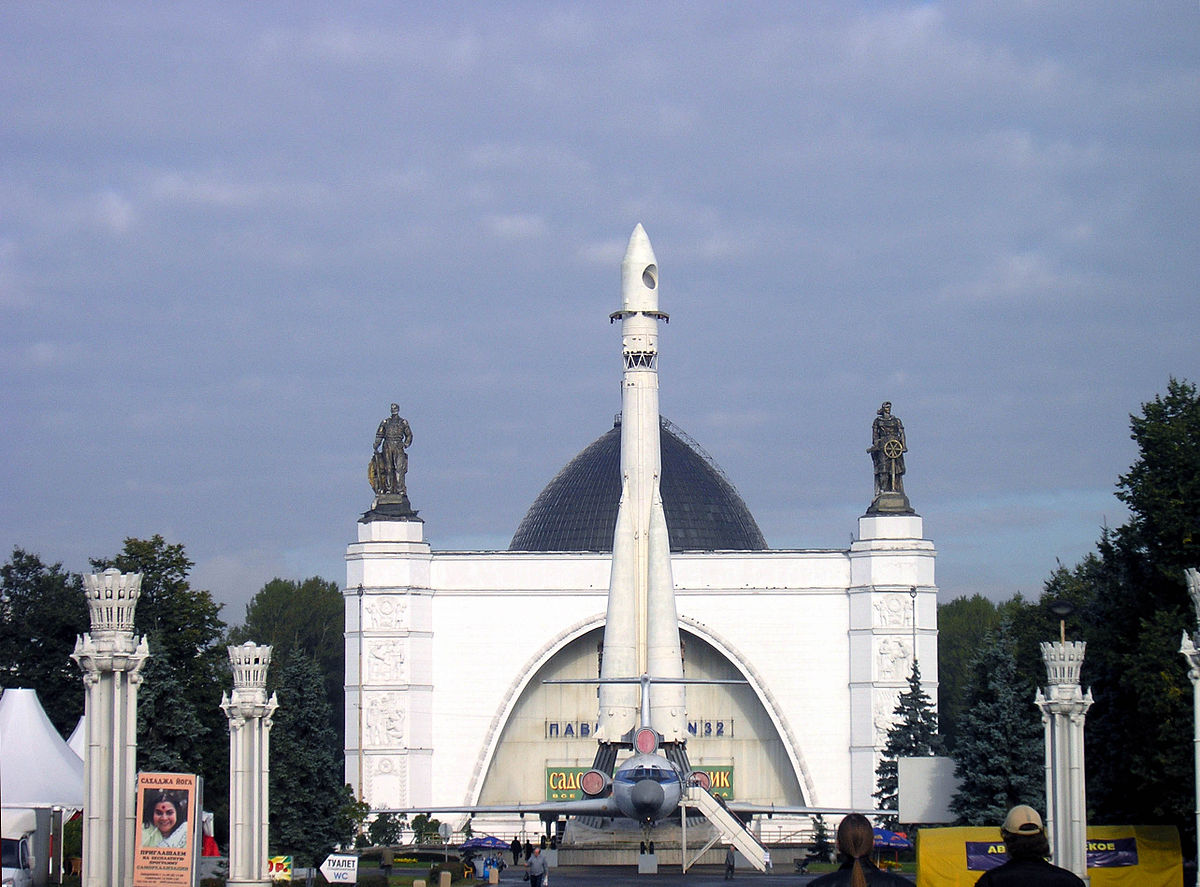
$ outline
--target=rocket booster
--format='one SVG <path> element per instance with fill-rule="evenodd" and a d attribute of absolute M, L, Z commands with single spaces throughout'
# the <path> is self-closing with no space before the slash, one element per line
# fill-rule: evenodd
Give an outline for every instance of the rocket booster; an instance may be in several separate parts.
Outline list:
<path fill-rule="evenodd" d="M 599 740 L 616 743 L 639 724 L 639 689 L 636 685 L 603 683 L 604 679 L 630 678 L 646 674 L 659 679 L 683 678 L 683 672 L 671 570 L 669 539 L 660 490 L 661 457 L 657 366 L 659 321 L 669 319 L 658 306 L 658 268 L 651 244 L 640 223 L 632 233 L 622 264 L 622 305 L 609 319 L 621 322 L 623 366 L 621 440 L 621 496 L 615 529 L 600 684 Z M 650 699 L 650 724 L 668 741 L 686 741 L 685 696 L 682 684 L 655 684 Z"/>

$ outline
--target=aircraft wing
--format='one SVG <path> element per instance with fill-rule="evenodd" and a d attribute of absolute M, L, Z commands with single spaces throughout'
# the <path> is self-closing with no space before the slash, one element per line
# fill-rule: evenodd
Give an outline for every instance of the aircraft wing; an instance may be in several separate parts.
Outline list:
<path fill-rule="evenodd" d="M 571 801 L 518 803 L 497 805 L 421 807 L 402 809 L 388 809 L 378 808 L 373 812 L 388 813 L 402 813 L 407 815 L 455 813 L 464 814 L 488 814 L 511 813 L 545 816 L 595 816 L 615 818 L 624 818 L 614 799 L 610 796 L 605 798 L 584 799 Z"/>

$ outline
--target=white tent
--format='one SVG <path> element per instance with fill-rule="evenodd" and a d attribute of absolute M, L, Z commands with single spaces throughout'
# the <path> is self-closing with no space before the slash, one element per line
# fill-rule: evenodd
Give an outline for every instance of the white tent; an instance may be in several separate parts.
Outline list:
<path fill-rule="evenodd" d="M 67 741 L 68 746 L 82 759 L 86 745 L 86 715 L 81 715 L 74 730 Z"/>
<path fill-rule="evenodd" d="M 58 806 L 77 810 L 83 808 L 83 762 L 67 744 L 49 720 L 41 706 L 34 689 L 6 689 L 0 697 L 0 802 L 5 808 Z"/>

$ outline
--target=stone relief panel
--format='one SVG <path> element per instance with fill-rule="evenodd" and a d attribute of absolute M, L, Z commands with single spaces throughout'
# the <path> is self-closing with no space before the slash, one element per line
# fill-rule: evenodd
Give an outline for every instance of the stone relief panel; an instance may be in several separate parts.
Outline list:
<path fill-rule="evenodd" d="M 404 725 L 405 716 L 403 695 L 398 692 L 368 693 L 365 717 L 365 743 L 368 748 L 396 748 L 402 746 L 405 734 Z"/>
<path fill-rule="evenodd" d="M 404 641 L 392 639 L 376 640 L 368 639 L 366 647 L 367 653 L 367 682 L 372 684 L 389 683 L 405 683 L 407 673 Z"/>
<path fill-rule="evenodd" d="M 873 604 L 875 615 L 875 626 L 885 628 L 912 628 L 912 601 L 909 595 L 896 593 L 878 596 Z"/>
<path fill-rule="evenodd" d="M 366 761 L 366 797 L 373 808 L 404 808 L 408 806 L 407 773 L 405 755 L 390 755 L 388 756 L 367 756 Z"/>
<path fill-rule="evenodd" d="M 899 690 L 875 690 L 873 702 L 873 722 L 875 737 L 875 744 L 877 748 L 884 746 L 887 741 L 887 735 L 893 726 L 895 721 L 894 711 L 898 702 Z"/>
<path fill-rule="evenodd" d="M 911 670 L 912 654 L 912 644 L 910 639 L 895 637 L 885 637 L 878 641 L 876 661 L 877 681 L 901 681 L 907 679 Z"/>
<path fill-rule="evenodd" d="M 409 628 L 409 621 L 408 602 L 402 598 L 398 598 L 387 596 L 372 596 L 364 606 L 366 630 L 388 630 L 397 631 Z"/>

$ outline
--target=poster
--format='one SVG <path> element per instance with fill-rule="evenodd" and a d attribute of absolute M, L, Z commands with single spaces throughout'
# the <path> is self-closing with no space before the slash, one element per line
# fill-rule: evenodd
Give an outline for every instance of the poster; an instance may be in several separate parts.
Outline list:
<path fill-rule="evenodd" d="M 162 773 L 140 773 L 138 777 L 136 814 L 137 832 L 134 857 L 133 887 L 192 887 L 196 869 L 198 823 L 201 815 L 198 777 L 192 774 Z"/>

